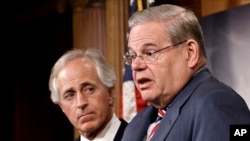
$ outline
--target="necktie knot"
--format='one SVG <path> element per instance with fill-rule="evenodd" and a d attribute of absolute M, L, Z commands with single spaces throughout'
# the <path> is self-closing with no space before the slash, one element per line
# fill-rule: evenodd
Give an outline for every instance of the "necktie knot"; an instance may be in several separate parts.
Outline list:
<path fill-rule="evenodd" d="M 152 124 L 152 126 L 151 130 L 148 135 L 147 140 L 148 141 L 151 139 L 157 129 L 160 122 L 164 115 L 165 115 L 166 111 L 163 109 L 159 109 L 158 111 L 158 115 L 156 120 L 155 123 Z"/>
<path fill-rule="evenodd" d="M 166 111 L 163 109 L 159 109 L 158 111 L 158 115 L 159 117 L 163 117 L 165 115 Z"/>
<path fill-rule="evenodd" d="M 158 116 L 156 120 L 157 121 L 161 120 L 165 114 L 167 112 L 163 109 L 159 109 L 158 112 Z"/>

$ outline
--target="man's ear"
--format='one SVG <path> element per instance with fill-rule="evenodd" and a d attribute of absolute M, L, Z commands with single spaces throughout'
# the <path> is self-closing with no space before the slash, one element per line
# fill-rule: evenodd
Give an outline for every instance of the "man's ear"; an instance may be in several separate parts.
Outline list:
<path fill-rule="evenodd" d="M 115 100 L 114 93 L 114 88 L 109 88 L 108 91 L 109 95 L 108 96 L 109 100 L 109 104 L 113 106 L 114 104 L 114 98 Z"/>
<path fill-rule="evenodd" d="M 195 68 L 198 64 L 200 56 L 199 50 L 199 46 L 197 42 L 195 40 L 191 39 L 189 39 L 186 43 L 188 55 L 188 61 L 187 59 L 188 63 L 188 67 L 192 69 Z"/>

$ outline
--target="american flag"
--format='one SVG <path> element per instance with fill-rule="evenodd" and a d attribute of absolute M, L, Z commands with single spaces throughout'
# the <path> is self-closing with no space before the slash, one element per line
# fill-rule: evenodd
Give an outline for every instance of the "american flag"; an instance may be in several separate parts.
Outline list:
<path fill-rule="evenodd" d="M 133 117 L 141 110 L 147 106 L 147 102 L 143 101 L 139 92 L 135 86 L 133 81 L 131 67 L 127 65 L 125 65 L 124 68 L 124 72 L 122 88 L 122 92 L 120 102 L 120 114 L 119 112 L 120 117 L 121 117 L 128 122 L 130 122 Z M 156 0 L 130 0 L 130 11 L 129 15 L 131 16 L 135 11 L 140 11 L 149 7 L 153 5 L 155 1 Z"/>

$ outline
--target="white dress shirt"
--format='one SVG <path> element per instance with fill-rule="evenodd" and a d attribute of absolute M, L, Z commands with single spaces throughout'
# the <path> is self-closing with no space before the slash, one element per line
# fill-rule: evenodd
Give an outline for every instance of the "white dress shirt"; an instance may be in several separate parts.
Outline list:
<path fill-rule="evenodd" d="M 118 130 L 121 124 L 121 122 L 115 114 L 113 114 L 112 118 L 103 130 L 92 140 L 90 140 L 81 135 L 80 137 L 80 141 L 113 141 Z"/>

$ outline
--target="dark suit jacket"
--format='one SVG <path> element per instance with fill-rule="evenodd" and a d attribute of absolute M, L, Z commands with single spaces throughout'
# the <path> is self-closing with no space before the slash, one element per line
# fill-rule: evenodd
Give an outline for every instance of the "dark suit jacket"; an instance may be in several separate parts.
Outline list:
<path fill-rule="evenodd" d="M 121 141 L 121 139 L 123 135 L 123 133 L 127 125 L 127 122 L 124 120 L 120 118 L 121 124 L 116 134 L 114 141 Z M 74 141 L 80 141 L 80 135 L 78 138 L 74 139 Z"/>
<path fill-rule="evenodd" d="M 230 124 L 250 124 L 250 112 L 244 100 L 232 89 L 219 81 L 211 75 L 208 69 L 204 69 L 195 75 L 189 83 L 180 92 L 169 105 L 165 114 L 156 132 L 150 141 L 229 141 L 230 133 Z M 134 119 L 130 122 L 125 130 L 122 141 L 142 141 L 146 134 L 149 125 L 155 118 L 157 114 L 157 110 L 153 106 L 149 106 L 136 115 Z"/>

